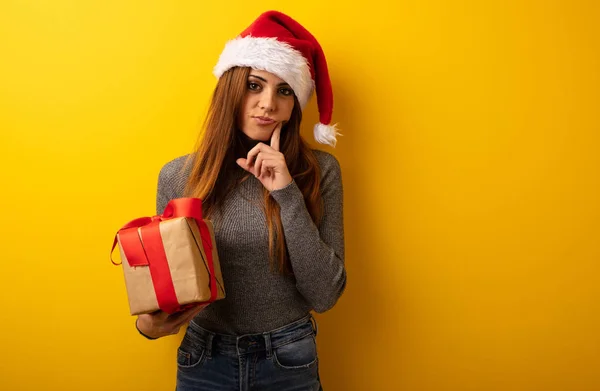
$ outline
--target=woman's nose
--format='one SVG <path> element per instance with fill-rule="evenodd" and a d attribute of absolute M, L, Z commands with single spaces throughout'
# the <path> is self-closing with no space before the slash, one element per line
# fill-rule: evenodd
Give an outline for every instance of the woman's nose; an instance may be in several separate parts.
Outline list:
<path fill-rule="evenodd" d="M 274 94 L 269 91 L 265 91 L 261 96 L 261 98 L 259 102 L 259 107 L 263 110 L 267 111 L 271 111 L 275 110 L 276 106 L 276 103 Z"/>

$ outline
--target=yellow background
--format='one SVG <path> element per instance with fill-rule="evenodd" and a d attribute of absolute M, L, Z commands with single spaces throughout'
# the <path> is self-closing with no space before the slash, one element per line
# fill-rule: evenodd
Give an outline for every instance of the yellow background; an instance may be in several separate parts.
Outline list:
<path fill-rule="evenodd" d="M 163 163 L 191 149 L 215 82 L 211 70 L 226 40 L 235 36 L 263 10 L 277 8 L 294 16 L 319 38 L 327 54 L 335 93 L 335 118 L 344 134 L 333 152 L 341 162 L 345 189 L 348 289 L 335 309 L 318 317 L 321 370 L 325 390 L 490 391 L 600 390 L 600 46 L 599 7 L 597 1 L 475 1 L 410 0 L 398 2 L 375 0 L 350 5 L 345 1 L 148 1 L 2 0 L 0 7 L 0 146 L 2 219 L 0 289 L 0 390 L 174 390 L 175 350 L 182 334 L 150 343 L 136 334 L 128 309 L 122 271 L 110 263 L 108 253 L 116 229 L 130 219 L 154 213 L 156 178 Z M 305 112 L 304 132 L 308 139 L 317 116 L 314 99 Z"/>

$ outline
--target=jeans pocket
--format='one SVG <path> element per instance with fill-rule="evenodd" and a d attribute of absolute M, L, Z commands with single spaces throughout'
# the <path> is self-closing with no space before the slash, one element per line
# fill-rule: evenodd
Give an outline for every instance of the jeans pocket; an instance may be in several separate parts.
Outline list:
<path fill-rule="evenodd" d="M 313 332 L 300 339 L 273 349 L 273 360 L 276 366 L 286 370 L 299 369 L 305 369 L 315 367 L 318 361 L 316 343 Z"/>
<path fill-rule="evenodd" d="M 205 353 L 204 349 L 196 349 L 189 351 L 185 349 L 179 348 L 177 354 L 177 363 L 178 367 L 183 368 L 191 368 L 196 367 L 203 361 L 205 357 Z"/>
<path fill-rule="evenodd" d="M 177 364 L 179 368 L 192 368 L 197 367 L 205 360 L 206 356 L 206 350 L 203 343 L 199 343 L 199 341 L 188 333 L 186 333 L 177 351 Z"/>

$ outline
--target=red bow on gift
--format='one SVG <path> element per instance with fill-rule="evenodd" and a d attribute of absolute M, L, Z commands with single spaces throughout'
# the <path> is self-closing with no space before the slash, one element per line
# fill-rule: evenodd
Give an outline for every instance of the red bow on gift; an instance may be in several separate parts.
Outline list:
<path fill-rule="evenodd" d="M 213 245 L 211 239 L 210 231 L 206 223 L 202 218 L 202 201 L 198 198 L 180 198 L 169 201 L 162 215 L 138 218 L 124 225 L 116 234 L 111 251 L 111 262 L 116 265 L 121 265 L 112 261 L 112 254 L 118 242 L 117 235 L 120 239 L 120 244 L 130 266 L 148 266 L 149 268 L 158 303 L 160 309 L 170 314 L 183 309 L 177 299 L 160 232 L 159 223 L 165 220 L 183 217 L 195 219 L 200 232 L 203 247 L 207 258 L 210 277 L 210 284 L 211 296 L 208 303 L 215 301 L 217 296 L 217 284 L 214 269 L 212 250 Z M 137 232 L 141 226 L 141 235 Z"/>

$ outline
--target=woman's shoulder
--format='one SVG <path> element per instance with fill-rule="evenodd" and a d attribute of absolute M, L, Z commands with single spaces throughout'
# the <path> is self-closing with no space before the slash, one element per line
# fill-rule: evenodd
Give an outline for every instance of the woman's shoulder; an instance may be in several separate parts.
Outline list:
<path fill-rule="evenodd" d="M 181 156 L 172 159 L 163 164 L 160 171 L 161 175 L 168 176 L 176 175 L 184 170 L 187 161 L 190 156 L 189 154 Z"/>
<path fill-rule="evenodd" d="M 330 173 L 335 173 L 339 175 L 341 171 L 340 165 L 338 159 L 332 154 L 328 152 L 321 150 L 315 149 L 311 149 L 316 158 L 319 164 L 319 166 L 323 175 Z"/>

